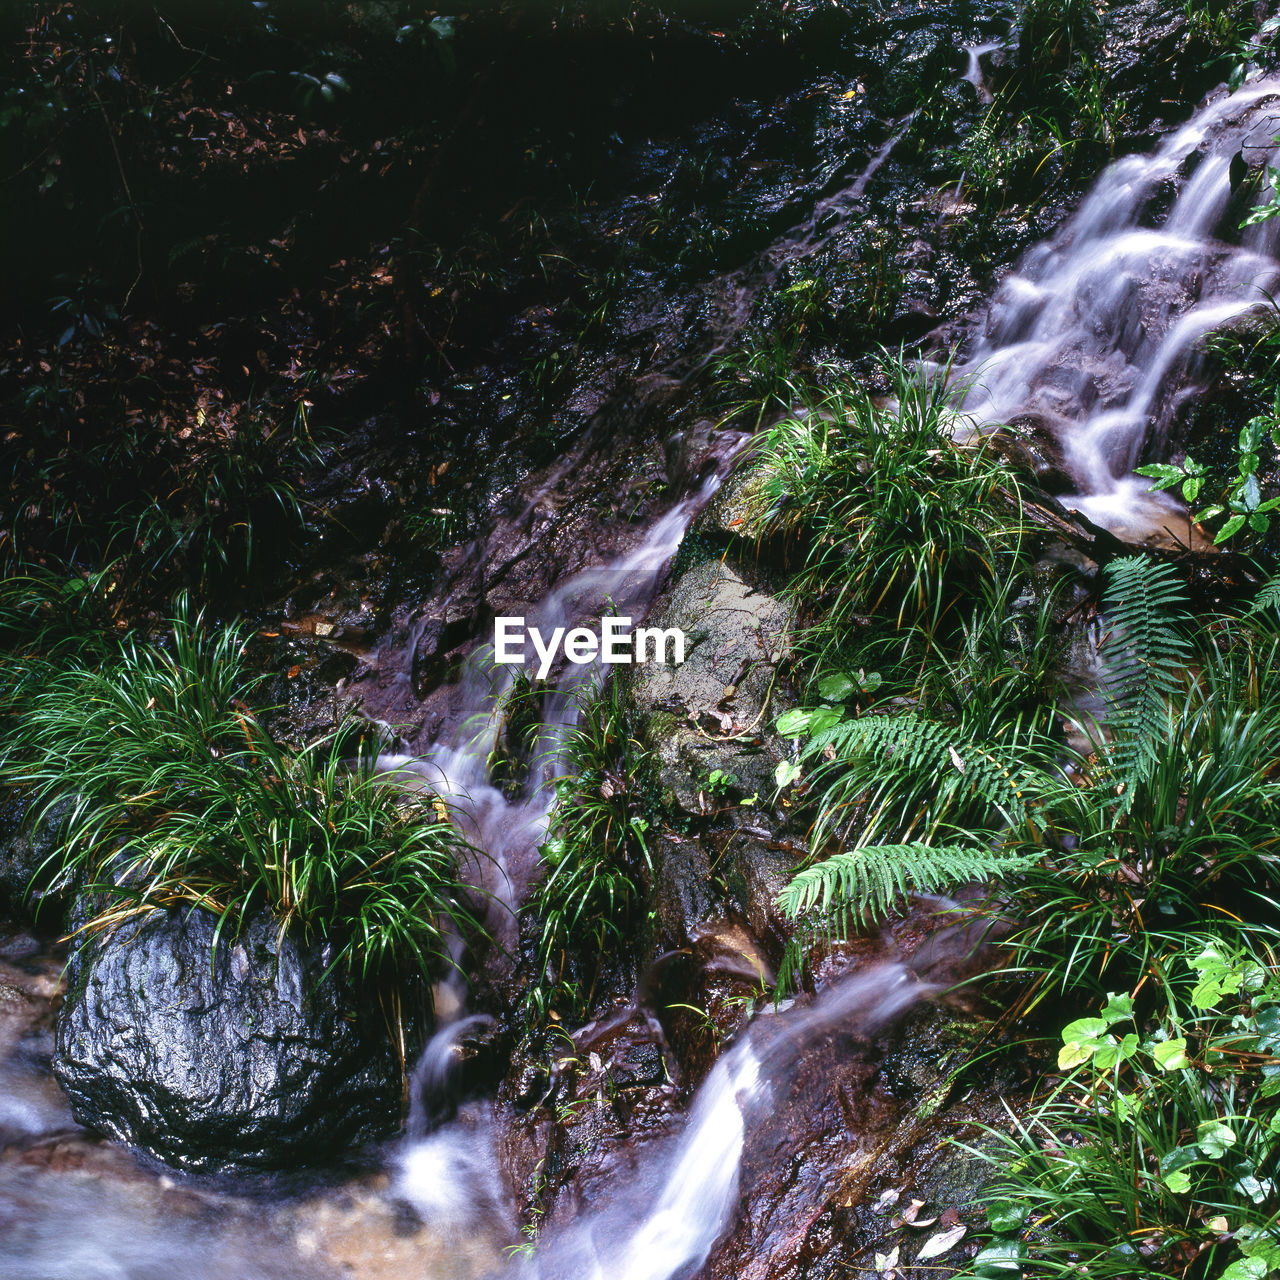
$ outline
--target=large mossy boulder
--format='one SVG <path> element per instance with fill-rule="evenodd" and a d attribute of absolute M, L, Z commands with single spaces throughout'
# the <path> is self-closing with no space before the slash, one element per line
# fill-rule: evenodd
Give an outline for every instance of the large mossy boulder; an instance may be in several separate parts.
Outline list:
<path fill-rule="evenodd" d="M 774 731 L 777 717 L 795 704 L 789 676 L 796 619 L 794 605 L 780 596 L 783 575 L 758 557 L 756 543 L 743 535 L 761 478 L 760 469 L 747 466 L 733 475 L 687 536 L 670 583 L 652 609 L 646 625 L 682 629 L 687 639 L 685 663 L 635 667 L 630 687 L 642 737 L 654 754 L 664 801 L 676 827 L 685 827 L 693 839 L 667 833 L 653 847 L 655 903 L 662 946 L 681 947 L 697 937 L 703 923 L 731 914 L 744 920 L 757 938 L 786 931 L 776 913 L 775 898 L 794 870 L 795 857 L 776 837 L 788 830 L 789 812 L 778 804 L 775 771 L 793 748 Z"/>
<path fill-rule="evenodd" d="M 191 1170 L 270 1169 L 331 1160 L 352 1144 L 392 1134 L 401 1124 L 403 1069 L 379 1003 L 335 973 L 327 974 L 323 947 L 297 945 L 268 915 L 254 918 L 235 940 L 221 939 L 214 945 L 216 919 L 203 909 L 156 910 L 86 944 L 71 965 L 70 988 L 58 1022 L 54 1069 L 80 1123 L 136 1146 L 163 1161 Z"/>

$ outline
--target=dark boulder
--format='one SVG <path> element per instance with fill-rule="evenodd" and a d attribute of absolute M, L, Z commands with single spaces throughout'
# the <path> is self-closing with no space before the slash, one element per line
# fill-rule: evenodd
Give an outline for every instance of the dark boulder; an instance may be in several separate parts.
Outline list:
<path fill-rule="evenodd" d="M 61 826 L 71 802 L 64 800 L 44 811 L 28 797 L 12 794 L 0 806 L 0 912 L 13 919 L 39 919 L 42 925 L 57 929 L 62 921 L 64 883 L 60 880 L 61 860 L 56 857 L 61 841 Z"/>
<path fill-rule="evenodd" d="M 54 1068 L 79 1122 L 133 1145 L 167 1162 L 192 1170 L 267 1169 L 332 1159 L 350 1145 L 390 1134 L 400 1126 L 404 1073 L 378 1002 L 334 974 L 324 977 L 324 948 L 299 946 L 266 915 L 252 920 L 237 940 L 214 943 L 215 918 L 201 909 L 169 909 L 127 922 L 108 936 L 88 943 L 72 964 L 70 988 L 58 1022 Z"/>

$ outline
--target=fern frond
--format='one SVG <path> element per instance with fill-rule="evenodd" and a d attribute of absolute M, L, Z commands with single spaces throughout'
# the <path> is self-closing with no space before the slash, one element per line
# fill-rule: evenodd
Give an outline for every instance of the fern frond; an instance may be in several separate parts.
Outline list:
<path fill-rule="evenodd" d="M 1189 602 L 1174 567 L 1138 557 L 1128 557 L 1111 562 L 1106 569 L 1108 583 L 1103 604 L 1108 617 L 1118 633 L 1124 648 L 1112 656 L 1111 723 L 1114 737 L 1107 753 L 1111 768 L 1127 797 L 1132 795 L 1134 786 L 1148 779 L 1159 759 L 1158 743 L 1168 733 L 1170 700 L 1180 688 L 1181 678 L 1191 658 L 1191 648 L 1180 627 L 1188 616 Z"/>
<path fill-rule="evenodd" d="M 1024 794 L 1025 768 L 976 743 L 961 730 L 911 715 L 867 716 L 845 720 L 813 735 L 805 746 L 805 755 L 831 759 L 823 771 L 836 773 L 823 795 L 822 810 L 813 834 L 816 848 L 832 834 L 833 819 L 860 793 L 867 793 L 872 809 L 884 812 L 893 807 L 907 828 L 914 825 L 910 810 L 929 813 L 929 825 L 960 809 L 977 805 L 993 809 L 1006 824 L 1019 825 L 1026 817 L 1027 804 Z"/>
<path fill-rule="evenodd" d="M 1270 609 L 1280 609 L 1280 574 L 1265 582 L 1259 590 L 1251 606 L 1247 611 L 1246 616 L 1251 616 L 1263 613 Z"/>
<path fill-rule="evenodd" d="M 851 912 L 866 912 L 876 917 L 889 913 L 899 896 L 910 891 L 933 892 L 961 883 L 982 882 L 1030 867 L 1035 857 L 961 845 L 933 846 L 920 842 L 909 843 L 863 846 L 842 851 L 798 873 L 778 897 L 779 906 L 792 920 L 813 911 L 826 918 L 840 918 Z"/>

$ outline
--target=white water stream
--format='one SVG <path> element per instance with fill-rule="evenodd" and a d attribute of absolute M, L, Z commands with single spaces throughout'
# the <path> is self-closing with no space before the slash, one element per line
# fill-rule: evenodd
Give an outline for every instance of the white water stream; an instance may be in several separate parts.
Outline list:
<path fill-rule="evenodd" d="M 1275 161 L 1275 134 L 1280 131 L 1280 78 L 1270 77 L 1217 97 L 1148 156 L 1130 156 L 1108 165 L 1076 212 L 1050 240 L 1031 249 L 997 293 L 955 379 L 970 386 L 962 408 L 981 423 L 1029 424 L 1055 437 L 1077 490 L 1061 499 L 1100 525 L 1138 541 L 1151 537 L 1188 541 L 1187 513 L 1171 496 L 1149 493 L 1150 483 L 1133 472 L 1151 452 L 1160 457 L 1180 403 L 1195 392 L 1195 357 L 1206 336 L 1265 308 L 1280 279 L 1276 251 L 1280 219 L 1239 230 L 1240 208 L 1232 206 L 1232 157 L 1239 155 L 1251 165 Z M 1177 193 L 1163 219 L 1156 212 L 1173 187 Z"/>

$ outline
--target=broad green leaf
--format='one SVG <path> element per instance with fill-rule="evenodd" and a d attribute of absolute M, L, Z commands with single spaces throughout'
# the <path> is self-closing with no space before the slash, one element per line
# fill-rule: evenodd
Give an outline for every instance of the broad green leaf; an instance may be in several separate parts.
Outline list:
<path fill-rule="evenodd" d="M 1247 518 L 1246 514 L 1233 515 L 1224 525 L 1215 537 L 1213 544 L 1217 545 L 1227 540 L 1236 534 L 1244 525 Z"/>
<path fill-rule="evenodd" d="M 808 720 L 808 732 L 812 738 L 838 726 L 845 720 L 845 714 L 839 708 L 831 707 L 821 707 L 812 709 L 807 712 Z"/>
<path fill-rule="evenodd" d="M 1243 967 L 1237 965 L 1230 957 L 1226 956 L 1213 945 L 1209 945 L 1190 961 L 1191 967 L 1199 973 L 1200 978 L 1192 992 L 1191 1003 L 1198 1010 L 1209 1010 L 1215 1007 L 1225 994 L 1234 994 L 1239 991 L 1244 979 Z"/>
<path fill-rule="evenodd" d="M 1140 1100 L 1134 1095 L 1118 1091 L 1112 1095 L 1112 1104 L 1116 1115 L 1122 1122 L 1126 1122 L 1135 1116 L 1140 1108 Z"/>
<path fill-rule="evenodd" d="M 1101 1035 L 1106 1033 L 1110 1024 L 1103 1017 L 1090 1016 L 1075 1020 L 1064 1028 L 1061 1034 L 1064 1043 L 1078 1042 L 1082 1043 L 1089 1042 L 1096 1043 Z"/>
<path fill-rule="evenodd" d="M 1251 1258 L 1239 1258 L 1226 1267 L 1221 1274 L 1221 1280 L 1266 1280 L 1269 1270 L 1268 1262 L 1259 1256 Z"/>
<path fill-rule="evenodd" d="M 1062 1030 L 1063 1045 L 1058 1054 L 1058 1065 L 1060 1069 L 1067 1070 L 1088 1061 L 1104 1042 L 1101 1038 L 1106 1034 L 1108 1023 L 1101 1017 L 1086 1017 L 1074 1021 Z M 1115 1043 L 1108 1037 L 1108 1042 Z"/>
<path fill-rule="evenodd" d="M 1186 1037 L 1177 1037 L 1166 1042 L 1154 1044 L 1148 1049 L 1153 1059 L 1162 1070 L 1171 1071 L 1187 1067 L 1191 1064 L 1185 1053 L 1186 1045 Z"/>
<path fill-rule="evenodd" d="M 1013 1280 L 1021 1275 L 1023 1260 L 1025 1256 L 1025 1246 L 1019 1241 L 995 1241 L 981 1250 L 972 1262 L 973 1276 L 980 1280 Z"/>
<path fill-rule="evenodd" d="M 776 784 L 779 789 L 788 786 L 801 776 L 802 772 L 801 766 L 790 761 L 781 760 L 776 767 L 774 776 Z"/>
<path fill-rule="evenodd" d="M 1078 1043 L 1067 1043 L 1058 1051 L 1057 1064 L 1060 1070 L 1067 1070 L 1086 1062 L 1091 1058 L 1095 1050 L 1096 1046 L 1091 1045 L 1087 1047 Z"/>
<path fill-rule="evenodd" d="M 1137 1033 L 1128 1033 L 1119 1044 L 1112 1042 L 1110 1036 L 1097 1050 L 1094 1059 L 1094 1064 L 1098 1070 L 1105 1071 L 1111 1070 L 1120 1061 L 1128 1060 L 1137 1052 L 1139 1041 Z"/>
<path fill-rule="evenodd" d="M 992 1231 L 997 1234 L 1011 1234 L 1020 1230 L 1025 1218 L 1026 1208 L 1017 1201 L 997 1200 L 987 1206 L 987 1218 Z"/>
<path fill-rule="evenodd" d="M 860 683 L 846 674 L 837 673 L 823 677 L 818 684 L 818 692 L 823 699 L 834 702 L 844 701 L 860 691 Z"/>
<path fill-rule="evenodd" d="M 804 709 L 792 709 L 780 716 L 776 722 L 777 732 L 784 737 L 792 737 L 807 733 L 812 712 Z"/>
<path fill-rule="evenodd" d="M 1101 1015 L 1108 1027 L 1119 1021 L 1131 1019 L 1133 1015 L 1133 998 L 1126 993 L 1108 993 L 1107 1002 L 1103 1008 Z"/>
<path fill-rule="evenodd" d="M 1248 1197 L 1256 1204 L 1261 1204 L 1274 1191 L 1274 1185 L 1270 1179 L 1259 1179 L 1244 1165 L 1237 1168 L 1243 1170 L 1234 1185 L 1234 1189 Z"/>
<path fill-rule="evenodd" d="M 1235 1144 L 1237 1136 L 1229 1126 L 1217 1121 L 1206 1121 L 1199 1125 L 1197 1131 L 1197 1146 L 1207 1156 L 1214 1159 L 1221 1158 L 1231 1146 Z"/>

